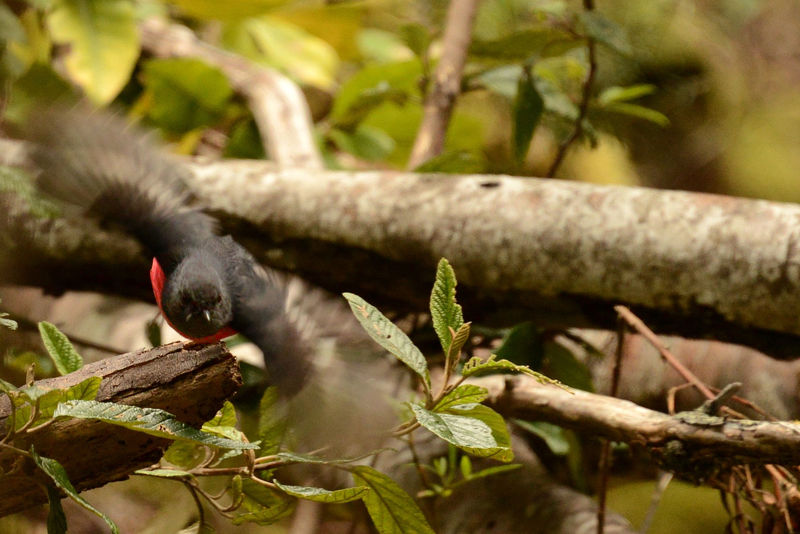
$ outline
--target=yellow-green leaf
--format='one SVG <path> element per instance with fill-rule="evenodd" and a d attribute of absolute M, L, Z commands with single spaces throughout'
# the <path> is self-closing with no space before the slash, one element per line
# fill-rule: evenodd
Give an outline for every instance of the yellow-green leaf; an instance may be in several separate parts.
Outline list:
<path fill-rule="evenodd" d="M 54 41 L 69 47 L 65 62 L 66 69 L 73 81 L 82 87 L 91 100 L 98 104 L 106 104 L 115 98 L 128 81 L 140 51 L 139 39 L 134 16 L 133 3 L 129 0 L 54 0 L 52 8 L 46 20 Z"/>

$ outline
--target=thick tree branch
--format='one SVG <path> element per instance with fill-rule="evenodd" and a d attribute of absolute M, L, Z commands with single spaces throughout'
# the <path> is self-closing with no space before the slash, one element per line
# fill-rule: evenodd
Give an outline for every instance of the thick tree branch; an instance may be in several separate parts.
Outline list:
<path fill-rule="evenodd" d="M 313 126 L 309 109 L 303 93 L 296 84 L 278 72 L 256 64 L 242 57 L 221 50 L 199 40 L 192 31 L 185 27 L 167 23 L 162 20 L 153 18 L 140 25 L 142 47 L 152 54 L 161 57 L 185 57 L 198 58 L 220 69 L 228 78 L 234 88 L 248 100 L 249 106 L 264 140 L 267 153 L 279 165 L 287 167 L 300 167 L 310 169 L 321 169 L 323 164 L 313 136 Z"/>
<path fill-rule="evenodd" d="M 688 423 L 697 412 L 688 412 L 687 416 L 672 416 L 644 408 L 628 401 L 576 390 L 571 393 L 553 386 L 539 384 L 535 379 L 524 376 L 505 377 L 493 376 L 469 381 L 489 389 L 489 404 L 504 415 L 534 420 L 544 420 L 613 440 L 646 447 L 657 460 L 670 470 L 694 479 L 703 479 L 715 470 L 738 464 L 773 464 L 800 465 L 800 424 L 780 421 L 775 422 L 710 418 L 699 418 L 697 423 Z"/>
<path fill-rule="evenodd" d="M 335 292 L 355 291 L 383 309 L 426 310 L 432 277 L 438 258 L 449 257 L 459 277 L 459 296 L 470 319 L 508 325 L 528 318 L 545 327 L 613 326 L 613 304 L 626 303 L 655 331 L 693 337 L 712 337 L 754 346 L 773 356 L 796 357 L 800 327 L 795 310 L 800 288 L 800 206 L 696 193 L 592 185 L 573 182 L 483 175 L 445 176 L 390 172 L 278 171 L 266 161 L 195 161 L 188 165 L 194 175 L 189 185 L 200 201 L 221 219 L 225 228 L 264 262 L 296 273 Z M 41 285 L 53 291 L 59 288 L 117 290 L 129 295 L 147 296 L 147 281 L 130 241 L 117 242 L 111 234 L 99 234 L 88 225 L 38 219 L 26 215 L 24 201 L 12 202 L 3 225 L 2 277 L 8 281 Z"/>
<path fill-rule="evenodd" d="M 97 400 L 164 409 L 188 424 L 199 426 L 214 415 L 242 383 L 236 359 L 220 344 L 205 346 L 175 343 L 154 349 L 121 355 L 86 365 L 80 370 L 65 376 L 36 382 L 41 388 L 66 388 L 93 376 L 103 377 Z M 23 449 L 33 445 L 39 454 L 56 459 L 65 467 L 74 486 L 80 491 L 125 478 L 134 471 L 157 462 L 170 441 L 96 421 L 77 419 L 62 419 L 24 438 Z M 35 480 L 29 476 L 6 475 L 0 485 L 0 517 L 46 501 L 47 497 Z M 11 451 L 4 449 L 0 451 L 0 473 L 8 473 L 18 456 Z M 10 412 L 8 397 L 0 398 L 0 429 Z M 25 470 L 26 475 L 36 473 L 35 469 Z"/>
<path fill-rule="evenodd" d="M 408 168 L 413 169 L 441 153 L 455 100 L 460 92 L 461 80 L 471 38 L 472 30 L 480 0 L 451 0 L 448 10 L 442 46 L 442 54 L 434 75 L 434 83 L 425 100 L 423 118 L 409 159 Z"/>

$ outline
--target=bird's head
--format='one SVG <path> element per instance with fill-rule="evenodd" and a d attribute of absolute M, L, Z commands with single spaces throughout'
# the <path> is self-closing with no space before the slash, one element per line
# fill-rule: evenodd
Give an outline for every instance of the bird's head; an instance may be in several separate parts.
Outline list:
<path fill-rule="evenodd" d="M 164 312 L 175 327 L 184 334 L 195 339 L 212 336 L 232 321 L 232 302 L 223 281 L 218 273 L 209 269 L 205 269 L 201 266 L 179 265 L 165 283 L 162 304 Z"/>

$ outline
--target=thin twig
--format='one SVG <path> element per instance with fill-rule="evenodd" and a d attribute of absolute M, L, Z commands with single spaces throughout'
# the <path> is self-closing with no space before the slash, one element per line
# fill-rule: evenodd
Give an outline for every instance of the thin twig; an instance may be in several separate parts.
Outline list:
<path fill-rule="evenodd" d="M 608 484 L 611 459 L 610 440 L 603 438 L 598 469 L 599 473 L 598 496 L 597 519 L 597 534 L 603 534 L 605 525 L 606 496 Z M 610 397 L 617 397 L 620 380 L 622 360 L 624 353 L 627 325 L 622 316 L 619 316 L 617 322 L 617 344 L 612 375 Z"/>
<path fill-rule="evenodd" d="M 413 169 L 442 152 L 445 136 L 456 98 L 460 92 L 461 80 L 470 42 L 473 25 L 480 0 L 451 0 L 448 10 L 442 46 L 443 51 L 434 75 L 434 83 L 431 91 L 426 95 L 423 116 L 408 163 L 408 168 Z"/>
<path fill-rule="evenodd" d="M 614 307 L 615 311 L 635 330 L 641 334 L 646 339 L 656 348 L 664 360 L 668 362 L 685 380 L 691 384 L 708 399 L 712 399 L 716 396 L 703 382 L 680 362 L 666 347 L 652 330 L 639 318 L 625 306 L 618 305 Z"/>
<path fill-rule="evenodd" d="M 578 115 L 575 121 L 575 126 L 571 134 L 560 144 L 555 158 L 547 172 L 545 177 L 553 177 L 561 165 L 569 148 L 576 140 L 580 138 L 584 131 L 584 122 L 588 114 L 589 104 L 591 97 L 597 69 L 596 50 L 596 43 L 593 37 L 587 36 L 588 71 L 582 87 L 581 99 L 578 108 Z M 584 11 L 590 11 L 594 10 L 594 5 L 593 0 L 583 0 Z"/>

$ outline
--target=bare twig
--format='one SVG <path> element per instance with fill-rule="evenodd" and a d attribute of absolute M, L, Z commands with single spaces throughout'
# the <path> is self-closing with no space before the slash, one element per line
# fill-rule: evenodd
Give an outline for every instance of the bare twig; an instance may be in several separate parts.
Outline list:
<path fill-rule="evenodd" d="M 408 168 L 413 169 L 441 153 L 455 100 L 460 91 L 462 73 L 465 64 L 474 21 L 480 0 L 451 0 L 448 10 L 443 40 L 443 51 L 434 75 L 433 87 L 426 95 L 423 118 L 408 163 Z"/>
<path fill-rule="evenodd" d="M 553 177 L 556 173 L 563 161 L 569 148 L 574 142 L 580 138 L 584 131 L 584 122 L 587 116 L 597 70 L 596 49 L 596 41 L 590 36 L 586 37 L 587 43 L 588 71 L 582 87 L 581 99 L 578 108 L 578 114 L 575 120 L 575 125 L 571 134 L 560 144 L 554 160 L 551 165 L 546 174 L 547 177 Z M 591 11 L 595 8 L 593 0 L 583 0 L 583 6 L 585 11 Z"/>
<path fill-rule="evenodd" d="M 717 421 L 712 425 L 692 424 L 675 417 L 639 406 L 629 401 L 577 390 L 568 392 L 556 387 L 539 384 L 535 379 L 525 376 L 506 377 L 493 376 L 466 381 L 488 388 L 489 394 L 487 403 L 503 415 L 533 420 L 543 420 L 615 441 L 621 441 L 645 446 L 657 460 L 668 460 L 674 452 L 679 452 L 683 466 L 693 468 L 705 465 L 719 467 L 738 464 L 773 464 L 800 465 L 800 424 L 784 421 L 777 422 L 727 419 Z"/>
<path fill-rule="evenodd" d="M 610 443 L 608 439 L 603 439 L 602 444 L 598 468 L 599 478 L 598 491 L 597 528 L 597 534 L 603 534 L 605 525 L 606 498 L 611 460 L 610 459 Z M 613 369 L 610 394 L 611 397 L 616 397 L 618 393 L 622 363 L 625 347 L 625 341 L 627 330 L 627 324 L 620 315 L 617 321 L 617 344 Z"/>
<path fill-rule="evenodd" d="M 615 310 L 632 328 L 638 332 L 654 346 L 659 352 L 665 361 L 667 361 L 686 381 L 690 383 L 709 400 L 715 398 L 715 394 L 674 356 L 664 345 L 655 333 L 640 319 L 627 308 L 624 306 L 615 306 Z"/>

